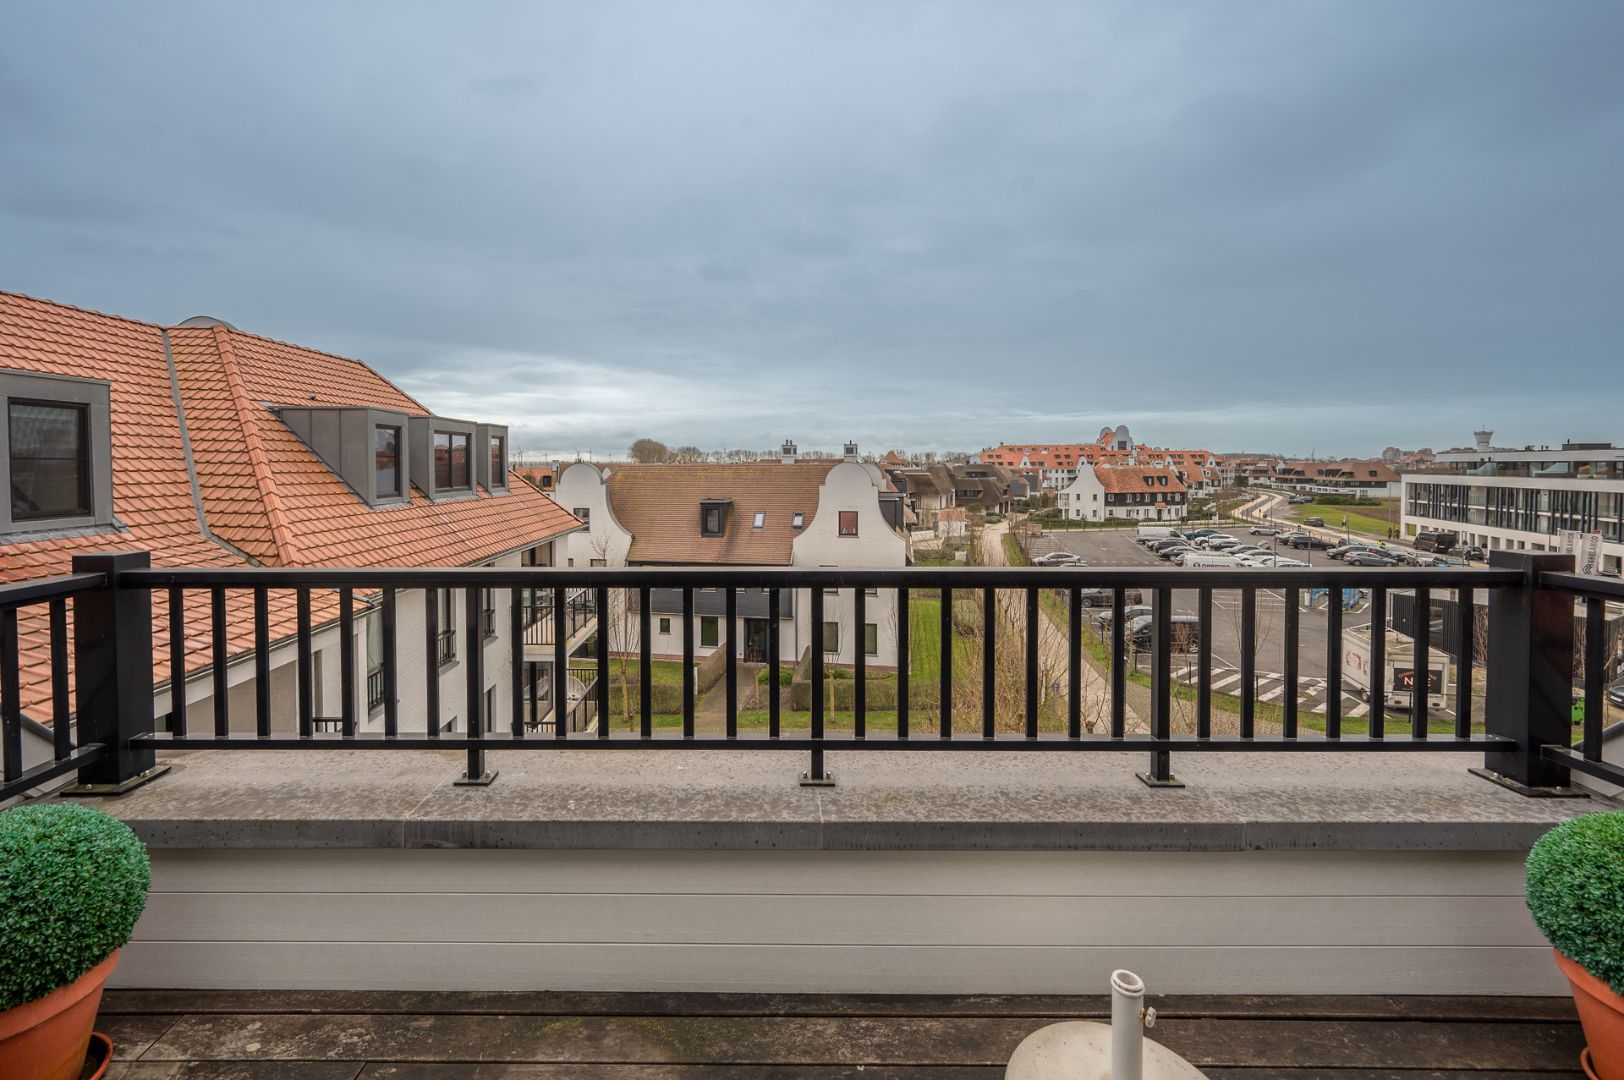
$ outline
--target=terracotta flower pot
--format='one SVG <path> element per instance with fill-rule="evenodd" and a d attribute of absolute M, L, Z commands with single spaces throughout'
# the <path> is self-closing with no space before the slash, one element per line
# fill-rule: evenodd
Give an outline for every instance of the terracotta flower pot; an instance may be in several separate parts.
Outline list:
<path fill-rule="evenodd" d="M 1584 1065 L 1586 1073 L 1601 1080 L 1624 1080 L 1624 998 L 1612 991 L 1609 985 L 1557 951 L 1553 950 L 1558 967 L 1569 981 L 1588 1046 Z"/>
<path fill-rule="evenodd" d="M 0 1013 L 0 1075 L 10 1080 L 78 1080 L 86 1060 L 87 1049 L 106 980 L 114 968 L 119 954 L 117 950 L 76 980 L 40 998 Z"/>

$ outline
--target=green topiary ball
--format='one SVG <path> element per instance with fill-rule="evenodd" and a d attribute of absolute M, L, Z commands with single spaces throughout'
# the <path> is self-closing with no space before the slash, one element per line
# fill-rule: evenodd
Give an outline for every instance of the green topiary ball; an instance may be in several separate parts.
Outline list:
<path fill-rule="evenodd" d="M 7 1009 L 39 998 L 81 976 L 127 942 L 144 906 L 151 879 L 147 850 L 127 825 L 111 816 L 79 804 L 41 803 L 0 811 L 0 1009 Z"/>
<path fill-rule="evenodd" d="M 1624 811 L 1588 814 L 1555 827 L 1534 844 L 1526 864 L 1526 901 L 1538 928 L 1559 952 L 1611 986 L 1615 993 L 1624 994 Z"/>

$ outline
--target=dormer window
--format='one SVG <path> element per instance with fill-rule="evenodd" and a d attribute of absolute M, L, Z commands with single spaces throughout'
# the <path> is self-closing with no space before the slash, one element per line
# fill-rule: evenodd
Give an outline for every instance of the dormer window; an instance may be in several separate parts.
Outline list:
<path fill-rule="evenodd" d="M 491 436 L 489 440 L 489 458 L 491 486 L 496 487 L 505 487 L 506 468 L 505 437 L 501 436 Z"/>
<path fill-rule="evenodd" d="M 433 444 L 434 466 L 434 485 L 436 492 L 462 491 L 472 489 L 469 473 L 469 446 L 471 439 L 469 433 L 459 432 L 435 431 Z"/>
<path fill-rule="evenodd" d="M 731 500 L 721 499 L 707 499 L 700 502 L 701 518 L 701 535 L 705 537 L 720 537 L 725 533 L 727 511 L 731 504 Z"/>
<path fill-rule="evenodd" d="M 508 428 L 498 425 L 480 424 L 475 427 L 474 446 L 478 448 L 476 482 L 488 492 L 494 494 L 505 494 L 508 490 Z"/>
<path fill-rule="evenodd" d="M 0 532 L 91 526 L 112 522 L 111 456 L 108 383 L 96 381 L 0 371 L 0 445 L 6 450 L 0 463 L 9 497 L 0 507 Z"/>
<path fill-rule="evenodd" d="M 396 498 L 403 494 L 403 478 L 401 466 L 401 427 L 388 425 L 378 425 L 373 430 L 374 440 L 374 494 L 379 499 Z"/>

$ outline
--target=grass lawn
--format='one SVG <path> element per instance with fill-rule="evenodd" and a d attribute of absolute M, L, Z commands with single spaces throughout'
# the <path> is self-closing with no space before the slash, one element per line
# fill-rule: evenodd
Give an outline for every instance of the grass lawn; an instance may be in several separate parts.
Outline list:
<path fill-rule="evenodd" d="M 1007 563 L 1011 566 L 1022 566 L 1029 565 L 1030 561 L 1020 547 L 1014 536 L 1006 531 L 1002 537 L 1003 550 Z"/>
<path fill-rule="evenodd" d="M 1400 516 L 1397 499 L 1382 499 L 1382 506 L 1344 506 L 1317 502 L 1289 507 L 1289 513 L 1294 520 L 1301 521 L 1309 517 L 1320 517 L 1324 519 L 1327 528 L 1336 531 L 1342 528 L 1342 519 L 1346 517 L 1348 530 L 1378 537 L 1385 537 L 1390 527 L 1398 527 Z"/>

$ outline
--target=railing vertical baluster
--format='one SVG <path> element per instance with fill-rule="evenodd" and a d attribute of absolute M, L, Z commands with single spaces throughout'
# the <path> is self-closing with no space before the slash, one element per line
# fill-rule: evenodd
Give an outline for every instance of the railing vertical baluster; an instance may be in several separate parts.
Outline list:
<path fill-rule="evenodd" d="M 348 587 L 341 587 L 338 591 L 340 610 L 340 655 L 342 700 L 340 712 L 342 738 L 352 738 L 356 732 L 356 680 L 357 670 L 354 635 L 353 590 Z"/>
<path fill-rule="evenodd" d="M 1029 740 L 1038 738 L 1039 684 L 1039 656 L 1041 648 L 1041 636 L 1038 603 L 1038 590 L 1034 587 L 1028 587 L 1025 592 L 1025 735 Z"/>
<path fill-rule="evenodd" d="M 295 593 L 296 613 L 296 656 L 298 733 L 301 738 L 310 738 L 313 732 L 313 696 L 312 621 L 311 594 L 308 587 L 299 587 Z M 428 669 L 433 671 L 432 658 Z"/>
<path fill-rule="evenodd" d="M 424 590 L 425 621 L 425 695 L 426 729 L 428 737 L 439 737 L 440 726 L 439 599 L 438 590 L 431 587 Z"/>
<path fill-rule="evenodd" d="M 1256 593 L 1254 587 L 1242 587 L 1241 592 L 1242 611 L 1240 648 L 1241 670 L 1241 695 L 1240 738 L 1249 739 L 1255 737 L 1256 689 Z"/>
<path fill-rule="evenodd" d="M 1112 592 L 1110 683 L 1111 737 L 1119 739 L 1124 737 L 1126 732 L 1126 674 L 1127 652 L 1125 640 L 1125 589 L 1117 586 Z"/>
<path fill-rule="evenodd" d="M 1412 615 L 1414 622 L 1415 660 L 1412 673 L 1411 712 L 1411 736 L 1417 740 L 1426 740 L 1429 728 L 1431 621 L 1430 589 L 1424 586 L 1414 589 Z"/>
<path fill-rule="evenodd" d="M 486 769 L 484 748 L 476 744 L 485 738 L 486 723 L 495 719 L 487 715 L 484 693 L 484 634 L 481 590 L 475 586 L 462 589 L 464 625 L 463 632 L 467 653 L 463 659 L 465 726 L 466 736 L 476 743 L 468 748 L 465 774 L 453 783 L 462 786 L 486 786 L 494 780 L 496 774 Z M 559 706 L 555 700 L 555 718 Z"/>
<path fill-rule="evenodd" d="M 510 590 L 509 624 L 510 646 L 509 662 L 510 668 L 510 735 L 516 739 L 525 738 L 525 715 L 527 707 L 527 694 L 526 663 L 524 659 L 524 648 L 525 590 L 516 587 Z"/>
<path fill-rule="evenodd" d="M 854 636 L 853 641 L 854 663 L 854 733 L 854 738 L 861 739 L 866 737 L 866 588 L 857 585 L 854 589 L 853 609 L 854 613 Z"/>
<path fill-rule="evenodd" d="M 264 587 L 256 587 L 253 592 L 255 698 L 256 732 L 258 737 L 265 738 L 271 735 L 270 696 L 270 639 L 268 609 L 268 590 Z"/>
<path fill-rule="evenodd" d="M 1283 656 L 1284 692 L 1282 734 L 1285 739 L 1298 738 L 1299 658 L 1299 590 L 1295 585 L 1283 589 L 1284 629 Z"/>
<path fill-rule="evenodd" d="M 559 740 L 568 736 L 570 704 L 568 698 L 568 597 L 565 589 L 555 586 L 551 591 L 553 626 L 553 655 L 551 693 L 553 710 L 553 735 Z"/>
<path fill-rule="evenodd" d="M 1588 596 L 1585 600 L 1583 756 L 1588 760 L 1601 762 L 1605 709 L 1606 620 L 1604 600 Z"/>
<path fill-rule="evenodd" d="M 952 739 L 952 674 L 954 637 L 953 633 L 952 588 L 941 588 L 940 593 L 939 632 L 940 645 L 939 670 L 939 734 L 942 739 Z"/>
<path fill-rule="evenodd" d="M 1150 726 L 1152 739 L 1167 740 L 1171 737 L 1172 675 L 1171 670 L 1173 600 L 1171 587 L 1156 587 L 1152 596 L 1152 685 Z M 1141 781 L 1152 787 L 1180 787 L 1184 786 L 1171 773 L 1169 750 L 1151 750 L 1149 768 L 1146 773 L 1137 774 Z"/>
<path fill-rule="evenodd" d="M 1342 715 L 1342 677 L 1343 589 L 1339 586 L 1328 588 L 1327 629 L 1327 650 L 1326 654 L 1327 684 L 1325 709 L 1326 719 L 1326 739 L 1331 740 L 1340 739 Z"/>
<path fill-rule="evenodd" d="M 732 739 L 737 737 L 739 643 L 737 629 L 737 591 L 731 586 L 724 588 L 725 602 L 723 643 L 727 651 L 725 666 L 725 733 L 727 738 Z"/>
<path fill-rule="evenodd" d="M 1385 669 L 1387 604 L 1386 587 L 1376 586 L 1371 589 L 1371 616 L 1369 625 L 1370 643 L 1369 657 L 1370 669 L 1367 681 L 1369 699 L 1368 738 L 1381 741 L 1385 735 L 1385 708 L 1386 686 Z"/>
<path fill-rule="evenodd" d="M 1473 672 L 1475 660 L 1475 632 L 1476 628 L 1474 590 L 1463 587 L 1456 590 L 1456 604 L 1458 649 L 1456 671 L 1455 706 L 1456 717 L 1455 736 L 1462 739 L 1470 737 L 1473 717 Z"/>
<path fill-rule="evenodd" d="M 694 596 L 692 586 L 683 586 L 681 590 L 682 606 L 682 732 L 684 739 L 693 737 L 695 732 L 694 709 L 695 690 L 694 671 L 695 654 L 694 649 Z"/>
<path fill-rule="evenodd" d="M 211 589 L 211 622 L 213 705 L 215 736 L 224 737 L 229 736 L 229 704 L 228 661 L 229 655 L 226 619 L 226 598 L 223 588 L 215 587 Z"/>
<path fill-rule="evenodd" d="M 769 687 L 768 696 L 769 738 L 775 739 L 781 736 L 781 690 L 780 681 L 781 673 L 780 642 L 781 590 L 776 587 L 768 588 L 768 663 Z"/>
<path fill-rule="evenodd" d="M 170 713 L 167 729 L 174 735 L 185 735 L 187 730 L 186 703 L 185 625 L 184 591 L 177 587 L 171 587 L 167 592 L 168 602 Z"/>
<path fill-rule="evenodd" d="M 815 743 L 811 751 L 809 769 L 801 777 L 802 786 L 829 786 L 833 779 L 825 774 L 823 753 L 825 695 L 824 690 L 825 665 L 824 654 L 825 645 L 823 621 L 824 609 L 824 595 L 822 587 L 814 586 L 810 591 L 809 617 L 811 632 L 811 659 L 810 682 L 811 698 L 810 737 Z"/>
<path fill-rule="evenodd" d="M 49 630 L 52 697 L 52 720 L 54 757 L 59 761 L 72 753 L 71 708 L 68 672 L 69 662 L 67 627 L 67 603 L 65 599 L 56 599 L 49 603 Z M 184 686 L 182 686 L 182 701 L 184 704 Z"/>
<path fill-rule="evenodd" d="M 600 586 L 595 589 L 594 600 L 597 612 L 598 624 L 596 639 L 596 675 L 595 688 L 597 700 L 597 710 L 596 725 L 598 738 L 607 738 L 609 734 L 610 698 L 609 655 L 609 641 L 606 621 L 609 617 L 608 588 Z"/>
<path fill-rule="evenodd" d="M 997 594 L 995 589 L 985 587 L 982 591 L 983 644 L 982 653 L 982 738 L 989 739 L 995 738 L 996 690 L 997 663 L 996 658 Z"/>
<path fill-rule="evenodd" d="M 1198 611 L 1197 622 L 1198 644 L 1197 736 L 1202 739 L 1211 737 L 1212 691 L 1213 596 L 1211 587 L 1204 586 L 1198 589 Z"/>
<path fill-rule="evenodd" d="M 910 652 L 910 618 L 907 588 L 897 588 L 897 695 L 896 710 L 898 739 L 909 738 Z"/>
<path fill-rule="evenodd" d="M 0 734 L 0 746 L 4 747 L 0 755 L 0 774 L 6 782 L 16 780 L 23 773 L 23 763 L 21 733 L 20 684 L 18 613 L 15 607 L 0 608 Z"/>
<path fill-rule="evenodd" d="M 1067 732 L 1069 739 L 1080 739 L 1082 734 L 1081 710 L 1082 684 L 1082 610 L 1080 590 L 1077 586 L 1068 589 L 1068 626 L 1067 637 L 1068 701 Z"/>
<path fill-rule="evenodd" d="M 651 600 L 650 588 L 639 586 L 639 729 L 641 737 L 645 739 L 652 737 L 652 621 L 650 606 Z"/>
<path fill-rule="evenodd" d="M 73 572 L 105 574 L 107 587 L 75 594 L 73 610 L 73 645 L 77 732 L 76 746 L 100 743 L 107 749 L 101 758 L 78 770 L 78 784 L 66 791 L 76 794 L 121 794 L 166 772 L 170 765 L 156 763 L 154 745 L 144 737 L 155 732 L 152 594 L 148 587 L 125 587 L 122 575 L 151 568 L 148 552 L 74 554 L 71 564 Z"/>

